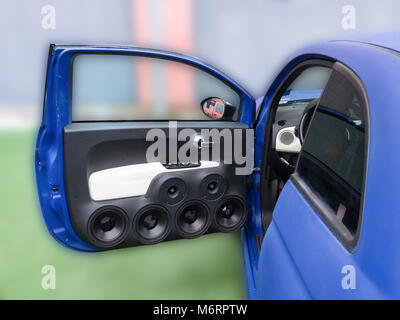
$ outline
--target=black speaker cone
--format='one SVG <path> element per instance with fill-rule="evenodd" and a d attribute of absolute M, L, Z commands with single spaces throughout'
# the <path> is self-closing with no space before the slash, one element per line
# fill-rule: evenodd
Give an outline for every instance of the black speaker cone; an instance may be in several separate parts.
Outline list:
<path fill-rule="evenodd" d="M 170 226 L 170 222 L 169 215 L 167 210 L 161 206 L 155 205 L 150 205 L 141 209 L 136 215 L 133 223 L 135 232 L 137 234 L 140 241 L 145 244 L 152 244 L 160 242 L 165 239 L 169 232 Z"/>
<path fill-rule="evenodd" d="M 115 223 L 115 218 L 109 215 L 105 215 L 100 219 L 99 223 L 100 227 L 104 232 L 108 232 L 112 230 L 115 226 L 116 222 Z"/>
<path fill-rule="evenodd" d="M 99 247 L 106 248 L 114 246 L 120 243 L 125 237 L 127 233 L 128 218 L 125 212 L 121 208 L 113 206 L 107 206 L 99 209 L 95 211 L 89 220 L 88 226 L 89 232 L 92 237 L 94 241 L 94 245 Z"/>
<path fill-rule="evenodd" d="M 172 186 L 168 188 L 168 194 L 171 198 L 175 198 L 177 195 L 178 197 L 179 191 L 177 186 Z"/>
<path fill-rule="evenodd" d="M 192 238 L 197 237 L 201 235 L 206 232 L 209 226 L 210 222 L 210 217 L 208 207 L 200 201 L 191 201 L 184 204 L 178 211 L 176 215 L 176 223 L 178 230 L 182 237 L 187 238 Z"/>
<path fill-rule="evenodd" d="M 221 197 L 224 193 L 226 188 L 225 186 L 225 182 L 222 176 L 217 174 L 210 174 L 203 179 L 200 185 L 200 192 L 202 197 L 207 200 L 215 200 Z"/>
<path fill-rule="evenodd" d="M 215 215 L 215 219 L 217 227 L 220 231 L 227 232 L 234 231 L 240 228 L 244 223 L 246 219 L 247 215 L 247 206 L 243 199 L 235 196 L 231 196 L 223 199 L 216 209 Z"/>
<path fill-rule="evenodd" d="M 170 178 L 162 184 L 160 188 L 159 197 L 161 201 L 171 205 L 174 205 L 178 203 L 183 200 L 186 194 L 186 185 L 184 181 L 182 179 L 178 178 Z"/>

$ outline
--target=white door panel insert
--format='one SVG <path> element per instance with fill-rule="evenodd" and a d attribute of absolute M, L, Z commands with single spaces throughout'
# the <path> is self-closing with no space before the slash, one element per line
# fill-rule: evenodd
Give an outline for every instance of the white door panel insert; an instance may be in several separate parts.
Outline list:
<path fill-rule="evenodd" d="M 213 161 L 201 161 L 201 165 L 197 167 L 182 168 L 176 169 L 167 169 L 159 162 L 145 163 L 112 168 L 95 172 L 91 174 L 88 181 L 89 187 L 89 192 L 92 199 L 96 201 L 116 199 L 139 196 L 145 195 L 153 178 L 162 173 L 180 171 L 194 170 L 217 167 L 219 166 L 219 162 Z"/>

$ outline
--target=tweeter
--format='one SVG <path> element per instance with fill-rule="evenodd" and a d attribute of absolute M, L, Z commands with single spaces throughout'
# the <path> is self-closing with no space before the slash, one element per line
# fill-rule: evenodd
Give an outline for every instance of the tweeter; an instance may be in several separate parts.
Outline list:
<path fill-rule="evenodd" d="M 226 188 L 225 186 L 225 182 L 222 176 L 217 174 L 211 174 L 202 179 L 200 186 L 200 192 L 203 199 L 208 200 L 215 200 L 221 197 L 224 193 Z"/>
<path fill-rule="evenodd" d="M 159 197 L 161 201 L 170 205 L 174 205 L 177 204 L 185 198 L 186 194 L 186 185 L 184 181 L 182 179 L 178 178 L 170 178 L 161 185 L 159 193 Z"/>

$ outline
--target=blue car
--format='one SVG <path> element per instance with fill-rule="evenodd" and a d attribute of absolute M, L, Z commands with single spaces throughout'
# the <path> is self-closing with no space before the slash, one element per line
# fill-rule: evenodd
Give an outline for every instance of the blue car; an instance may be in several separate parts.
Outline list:
<path fill-rule="evenodd" d="M 400 221 L 400 204 L 395 193 L 400 189 L 400 179 L 396 172 L 396 163 L 400 163 L 398 126 L 400 119 L 397 103 L 400 99 L 400 34 L 385 34 L 368 39 L 332 41 L 311 45 L 294 54 L 276 77 L 265 96 L 256 101 L 244 88 L 213 67 L 193 57 L 176 53 L 135 47 L 50 45 L 42 123 L 37 138 L 35 161 L 38 193 L 45 222 L 51 235 L 63 246 L 76 250 L 90 252 L 154 244 L 164 241 L 196 238 L 208 233 L 241 231 L 248 299 L 400 299 L 400 260 L 396 254 L 400 241 L 396 231 Z M 219 111 L 210 116 L 209 109 L 218 105 Z"/>

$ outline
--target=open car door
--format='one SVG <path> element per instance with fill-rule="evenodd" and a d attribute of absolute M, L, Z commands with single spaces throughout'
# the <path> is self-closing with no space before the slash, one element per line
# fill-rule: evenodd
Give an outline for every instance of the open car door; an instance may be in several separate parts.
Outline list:
<path fill-rule="evenodd" d="M 220 72 L 193 57 L 150 49 L 118 47 L 64 46 L 50 45 L 43 116 L 36 147 L 35 164 L 38 192 L 45 222 L 52 236 L 63 245 L 76 250 L 93 251 L 150 244 L 182 238 L 194 238 L 206 233 L 235 231 L 243 225 L 247 217 L 246 190 L 246 174 L 251 173 L 253 158 L 246 153 L 252 142 L 251 124 L 254 116 L 254 99 L 242 88 Z"/>

